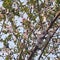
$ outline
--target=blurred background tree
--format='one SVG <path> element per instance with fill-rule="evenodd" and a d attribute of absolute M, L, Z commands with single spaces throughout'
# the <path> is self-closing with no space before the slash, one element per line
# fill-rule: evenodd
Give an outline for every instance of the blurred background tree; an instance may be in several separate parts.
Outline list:
<path fill-rule="evenodd" d="M 0 52 L 2 52 L 2 54 L 0 54 L 1 58 L 2 56 L 4 60 L 28 60 L 28 59 L 32 52 L 34 48 L 37 44 L 38 35 L 40 36 L 39 34 L 43 33 L 42 32 L 47 30 L 50 24 L 53 20 L 53 19 L 60 11 L 60 0 L 24 0 L 26 1 L 20 0 L 1 0 L 0 2 L 2 2 L 2 7 L 0 7 L 0 42 L 3 43 L 3 46 L 4 47 L 0 48 Z M 44 50 L 44 51 L 40 59 L 40 60 L 44 59 L 42 60 L 50 60 L 50 59 L 54 57 L 50 57 L 50 55 L 55 57 L 54 58 L 54 60 L 60 60 L 60 28 L 58 28 L 58 29 L 49 42 L 49 43 Z M 52 23 L 53 25 L 49 30 L 47 35 L 45 36 L 48 37 L 54 32 L 54 30 L 58 27 L 56 26 L 60 26 L 60 15 L 54 23 Z M 36 60 L 37 57 L 37 60 L 38 60 L 37 55 L 39 58 L 40 53 L 42 52 L 42 48 L 43 48 L 47 41 L 47 39 L 43 39 L 41 46 L 42 45 L 43 45 L 41 49 L 38 49 L 35 53 L 34 51 L 34 56 L 32 56 L 32 60 Z M 13 43 L 10 43 L 11 42 Z"/>

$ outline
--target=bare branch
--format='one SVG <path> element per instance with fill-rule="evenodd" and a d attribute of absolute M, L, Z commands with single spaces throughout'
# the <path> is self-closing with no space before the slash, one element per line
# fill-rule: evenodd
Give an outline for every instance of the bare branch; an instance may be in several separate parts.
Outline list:
<path fill-rule="evenodd" d="M 45 32 L 46 32 L 42 38 L 40 38 L 40 40 L 45 38 L 46 34 L 48 34 L 48 30 L 53 26 L 53 24 L 60 15 L 60 11 L 54 18 L 53 20 Z M 50 36 L 45 46 L 42 51 L 41 55 L 40 55 L 38 60 L 39 60 L 43 53 L 50 40 L 53 36 L 58 28 L 57 26 L 57 29 L 53 32 L 52 36 Z M 38 48 L 38 46 L 35 46 L 35 47 L 30 56 L 28 59 L 29 60 L 31 60 L 34 54 Z"/>
<path fill-rule="evenodd" d="M 51 39 L 58 29 L 59 27 L 59 25 L 50 37 L 49 35 L 49 39 L 48 37 L 46 44 L 44 46 L 44 48 L 43 48 L 41 53 L 38 59 L 39 60 L 40 60 L 41 57 L 48 44 Z"/>

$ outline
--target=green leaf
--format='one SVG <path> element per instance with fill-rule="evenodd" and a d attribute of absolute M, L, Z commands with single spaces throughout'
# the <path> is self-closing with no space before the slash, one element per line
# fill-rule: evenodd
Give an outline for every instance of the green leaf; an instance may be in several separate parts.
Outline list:
<path fill-rule="evenodd" d="M 8 40 L 4 40 L 3 42 L 6 47 L 7 41 Z"/>
<path fill-rule="evenodd" d="M 50 60 L 50 57 L 46 57 L 49 59 L 47 60 Z"/>
<path fill-rule="evenodd" d="M 12 36 L 11 33 L 7 38 L 7 40 L 10 40 Z"/>
<path fill-rule="evenodd" d="M 60 0 L 56 0 L 56 2 L 59 6 L 60 3 Z"/>
<path fill-rule="evenodd" d="M 7 9 L 10 9 L 12 6 L 12 0 L 4 0 L 3 3 L 3 7 Z"/>
<path fill-rule="evenodd" d="M 6 56 L 5 60 L 9 60 L 8 56 Z"/>
<path fill-rule="evenodd" d="M 30 26 L 31 22 L 27 20 L 24 20 L 23 23 L 25 29 L 28 29 Z"/>
<path fill-rule="evenodd" d="M 3 33 L 7 34 L 8 31 L 4 30 L 3 29 Z"/>
<path fill-rule="evenodd" d="M 35 5 L 36 1 L 37 0 L 30 0 L 30 2 L 29 0 L 30 4 Z"/>

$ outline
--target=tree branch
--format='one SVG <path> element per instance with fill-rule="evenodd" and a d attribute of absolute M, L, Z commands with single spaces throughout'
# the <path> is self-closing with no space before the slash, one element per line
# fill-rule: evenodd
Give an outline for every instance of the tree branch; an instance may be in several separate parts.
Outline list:
<path fill-rule="evenodd" d="M 50 37 L 49 35 L 49 39 L 48 37 L 46 44 L 44 46 L 44 48 L 43 48 L 41 53 L 38 59 L 39 60 L 40 60 L 41 57 L 48 44 L 51 39 L 58 29 L 59 27 L 59 25 Z"/>
<path fill-rule="evenodd" d="M 48 31 L 53 25 L 53 24 L 60 15 L 60 11 L 54 18 L 52 22 L 51 22 L 49 26 L 45 32 L 46 32 L 42 38 L 43 40 L 45 37 L 47 33 L 48 35 Z M 38 46 L 35 46 L 35 47 L 28 59 L 29 60 L 31 60 L 34 54 L 38 48 Z M 55 31 L 51 37 L 50 35 L 50 37 L 42 51 L 42 52 L 39 58 L 39 60 L 41 56 L 44 51 L 44 50 L 48 44 L 50 40 L 53 36 L 55 33 Z"/>
<path fill-rule="evenodd" d="M 28 59 L 28 60 L 32 60 L 32 58 L 34 54 L 38 48 L 37 44 L 31 53 Z"/>

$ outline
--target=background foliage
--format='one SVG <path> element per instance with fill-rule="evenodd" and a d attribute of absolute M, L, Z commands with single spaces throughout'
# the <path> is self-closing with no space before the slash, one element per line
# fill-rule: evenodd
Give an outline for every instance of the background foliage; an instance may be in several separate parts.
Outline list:
<path fill-rule="evenodd" d="M 47 30 L 47 29 L 52 21 L 53 21 L 53 19 L 60 11 L 60 0 L 27 0 L 24 2 L 25 1 L 15 0 L 3 0 L 5 1 L 1 1 L 3 2 L 2 7 L 0 7 L 0 28 L 1 26 L 0 33 L 0 42 L 3 43 L 3 48 L 0 48 L 1 53 L 3 50 L 3 54 L 1 55 L 0 56 L 3 57 L 4 60 L 28 60 L 29 57 L 32 52 L 32 51 L 37 43 L 38 35 L 40 36 L 39 34 L 46 30 Z M 55 55 L 54 60 L 59 60 L 60 58 L 60 30 L 59 32 L 60 28 L 59 27 L 58 32 L 57 30 L 54 36 L 53 36 L 48 45 L 44 51 L 44 53 L 42 55 L 41 59 L 45 60 L 44 59 L 50 60 L 49 54 L 50 55 L 51 53 L 54 57 Z M 52 27 L 49 31 L 49 33 L 53 33 L 54 31 L 57 27 L 57 25 L 58 27 L 60 23 L 59 19 L 60 21 L 60 15 L 57 20 L 55 22 Z M 32 59 L 36 60 L 35 59 L 34 57 L 39 55 L 41 55 L 37 53 L 40 51 L 43 51 L 39 49 L 35 54 L 34 52 L 34 55 Z M 41 45 L 45 44 L 47 40 L 45 39 L 43 40 Z M 14 44 L 14 47 L 10 47 L 10 42 L 12 41 L 13 43 L 11 43 L 12 46 Z M 47 37 L 50 36 L 48 33 Z M 5 38 L 3 37 L 4 35 L 5 37 Z M 17 16 L 17 20 L 16 18 Z M 38 58 L 36 59 L 38 60 Z M 43 49 L 43 46 L 42 47 Z"/>

